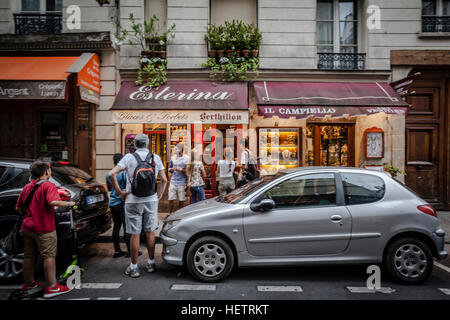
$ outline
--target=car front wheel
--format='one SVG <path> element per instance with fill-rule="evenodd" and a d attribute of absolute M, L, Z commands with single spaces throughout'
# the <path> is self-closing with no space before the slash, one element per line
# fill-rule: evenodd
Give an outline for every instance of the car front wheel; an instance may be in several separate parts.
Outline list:
<path fill-rule="evenodd" d="M 427 245 L 418 239 L 412 238 L 403 238 L 395 241 L 388 247 L 386 254 L 385 265 L 386 269 L 391 277 L 400 282 L 408 284 L 417 284 L 427 279 L 431 274 L 433 266 L 433 260 L 431 252 Z"/>
<path fill-rule="evenodd" d="M 23 250 L 23 237 L 19 234 L 10 234 L 18 220 L 16 219 L 3 219 L 0 222 L 0 283 L 6 283 L 13 282 L 21 278 L 23 270 L 23 261 L 24 257 Z"/>
<path fill-rule="evenodd" d="M 225 241 L 220 238 L 212 236 L 205 236 L 194 241 L 189 248 L 187 253 L 186 260 L 187 270 L 197 279 L 204 282 L 219 282 L 228 276 L 232 269 L 234 264 L 234 256 L 231 248 Z"/>

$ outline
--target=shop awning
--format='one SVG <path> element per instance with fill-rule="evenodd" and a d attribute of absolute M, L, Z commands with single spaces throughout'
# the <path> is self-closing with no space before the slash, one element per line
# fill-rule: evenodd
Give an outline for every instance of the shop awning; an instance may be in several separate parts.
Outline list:
<path fill-rule="evenodd" d="M 210 81 L 170 81 L 158 88 L 143 85 L 137 86 L 134 81 L 124 81 L 116 98 L 112 107 L 113 110 L 200 110 L 248 110 L 247 84 L 244 82 L 222 83 L 214 83 Z"/>
<path fill-rule="evenodd" d="M 305 118 L 310 116 L 319 117 L 331 116 L 336 117 L 347 115 L 351 115 L 372 114 L 382 112 L 389 114 L 407 114 L 407 109 L 408 105 L 395 91 L 389 84 L 385 83 L 323 82 L 267 82 L 255 82 L 254 85 L 257 101 L 259 114 L 265 117 L 277 116 L 281 118 Z"/>
<path fill-rule="evenodd" d="M 85 53 L 80 56 L 56 57 L 0 57 L 0 99 L 64 99 L 66 92 L 66 81 L 68 76 L 72 73 L 78 73 L 77 83 L 80 87 L 81 99 L 95 103 L 98 103 L 99 98 L 95 101 L 88 100 L 90 94 L 94 92 L 99 96 L 100 90 L 100 72 L 98 55 L 93 53 Z M 88 89 L 88 94 L 83 95 L 82 86 Z"/>

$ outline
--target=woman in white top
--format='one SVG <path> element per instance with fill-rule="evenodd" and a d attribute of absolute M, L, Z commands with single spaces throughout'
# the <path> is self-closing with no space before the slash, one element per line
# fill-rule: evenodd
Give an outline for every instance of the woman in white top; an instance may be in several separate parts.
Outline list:
<path fill-rule="evenodd" d="M 219 177 L 219 196 L 223 196 L 235 189 L 236 184 L 233 176 L 236 166 L 236 162 L 233 160 L 234 156 L 233 152 L 231 148 L 225 148 L 225 160 L 219 160 L 217 166 L 216 177 Z"/>

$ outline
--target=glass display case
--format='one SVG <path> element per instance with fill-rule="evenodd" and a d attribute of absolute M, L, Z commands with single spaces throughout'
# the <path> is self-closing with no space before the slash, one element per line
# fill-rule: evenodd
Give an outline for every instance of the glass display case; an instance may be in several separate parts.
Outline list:
<path fill-rule="evenodd" d="M 300 128 L 258 128 L 258 142 L 259 148 L 258 152 L 260 161 L 261 173 L 262 175 L 275 173 L 280 170 L 288 168 L 299 167 L 300 149 Z"/>

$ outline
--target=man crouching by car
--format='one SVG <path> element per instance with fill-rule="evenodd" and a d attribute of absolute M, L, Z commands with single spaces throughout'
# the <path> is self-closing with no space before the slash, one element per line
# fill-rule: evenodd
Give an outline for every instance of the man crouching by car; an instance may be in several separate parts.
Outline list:
<path fill-rule="evenodd" d="M 56 278 L 56 264 L 55 259 L 57 251 L 57 237 L 55 223 L 55 217 L 54 206 L 63 207 L 70 207 L 76 204 L 72 201 L 61 201 L 56 187 L 52 182 L 48 181 L 51 176 L 51 169 L 49 164 L 41 161 L 36 161 L 30 165 L 31 178 L 31 182 L 24 187 L 18 198 L 16 209 L 19 213 L 25 215 L 21 228 L 24 239 L 24 254 L 23 269 L 24 283 L 21 290 L 28 290 L 42 285 L 34 279 L 34 267 L 38 253 L 43 258 L 44 271 L 47 285 L 43 298 L 51 298 L 71 291 L 72 289 L 57 283 Z"/>

